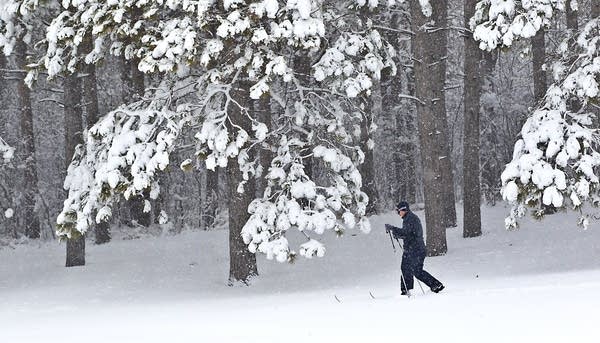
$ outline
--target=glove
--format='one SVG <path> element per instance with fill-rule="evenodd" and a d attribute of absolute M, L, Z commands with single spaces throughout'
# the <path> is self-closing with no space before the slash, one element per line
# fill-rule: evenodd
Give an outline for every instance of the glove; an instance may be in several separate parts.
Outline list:
<path fill-rule="evenodd" d="M 385 224 L 385 227 L 386 233 L 390 233 L 388 232 L 393 231 L 394 228 L 395 227 L 389 224 Z"/>

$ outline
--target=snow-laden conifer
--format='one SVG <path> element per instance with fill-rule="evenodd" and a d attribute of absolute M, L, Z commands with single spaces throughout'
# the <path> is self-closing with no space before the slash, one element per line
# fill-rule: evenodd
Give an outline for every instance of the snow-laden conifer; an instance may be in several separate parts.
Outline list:
<path fill-rule="evenodd" d="M 109 54 L 139 60 L 138 69 L 146 73 L 159 73 L 164 80 L 161 92 L 147 92 L 146 100 L 111 111 L 88 131 L 85 144 L 73 160 L 65 182 L 69 195 L 59 219 L 59 235 L 67 236 L 85 232 L 92 220 L 101 221 L 110 216 L 112 204 L 122 195 L 126 198 L 147 190 L 156 195 L 158 191 L 156 173 L 166 167 L 169 155 L 183 126 L 194 127 L 197 146 L 195 157 L 204 160 L 208 169 L 226 168 L 234 158 L 240 174 L 238 192 L 245 193 L 245 185 L 257 172 L 256 149 L 266 148 L 276 154 L 266 172 L 268 183 L 263 196 L 252 201 L 248 208 L 250 215 L 240 234 L 250 250 L 281 261 L 289 260 L 297 254 L 286 238 L 287 230 L 301 230 L 308 240 L 299 247 L 299 253 L 307 257 L 324 255 L 325 249 L 312 235 L 330 231 L 342 233 L 344 229 L 370 230 L 365 210 L 369 198 L 361 190 L 362 182 L 358 167 L 365 157 L 353 129 L 363 120 L 363 114 L 352 98 L 370 93 L 371 86 L 385 68 L 392 68 L 393 49 L 386 43 L 367 17 L 358 14 L 362 10 L 374 10 L 379 1 L 353 1 L 333 2 L 314 0 L 215 1 L 171 0 L 140 1 L 128 0 L 116 1 L 74 0 L 61 2 L 63 9 L 48 26 L 45 42 L 46 52 L 40 64 L 52 78 L 62 73 L 75 73 L 81 64 L 99 62 Z M 268 97 L 283 110 L 272 117 L 272 123 L 261 122 L 251 107 L 242 105 L 249 100 L 238 98 L 239 90 L 245 86 L 251 99 Z M 312 79 L 309 84 L 295 74 L 293 59 L 302 54 L 313 60 Z M 303 168 L 310 157 L 322 165 L 326 172 L 318 178 L 311 177 Z M 94 38 L 93 51 L 83 54 L 81 47 L 84 35 L 91 32 Z M 239 112 L 250 126 L 238 121 L 232 111 Z M 35 80 L 37 68 L 30 74 Z"/>
<path fill-rule="evenodd" d="M 598 203 L 598 189 L 599 181 L 597 168 L 600 163 L 600 155 L 598 151 L 598 134 L 593 125 L 594 115 L 592 111 L 600 98 L 599 90 L 600 72 L 600 19 L 592 18 L 577 34 L 570 46 L 568 38 L 561 44 L 559 59 L 552 64 L 554 82 L 549 88 L 543 100 L 531 114 L 523 126 L 520 139 L 515 144 L 512 161 L 507 165 L 502 175 L 502 197 L 514 205 L 505 223 L 508 229 L 516 227 L 518 217 L 524 215 L 526 206 L 538 209 L 534 213 L 538 218 L 544 215 L 543 205 L 559 208 L 568 207 L 579 210 L 586 202 L 593 205 Z M 501 46 L 510 47 L 515 39 L 532 37 L 542 27 L 549 24 L 551 19 L 565 9 L 565 0 L 547 0 L 520 2 L 511 1 L 484 0 L 478 3 L 476 14 L 471 20 L 475 38 L 479 40 L 481 49 L 491 50 Z M 587 228 L 588 216 L 583 213 L 578 223 Z"/>

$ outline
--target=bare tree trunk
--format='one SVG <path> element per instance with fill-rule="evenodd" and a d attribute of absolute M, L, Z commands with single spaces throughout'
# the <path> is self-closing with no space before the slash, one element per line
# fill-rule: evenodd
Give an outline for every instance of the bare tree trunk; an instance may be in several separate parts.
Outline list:
<path fill-rule="evenodd" d="M 360 167 L 361 174 L 363 181 L 363 189 L 369 199 L 366 209 L 366 215 L 372 215 L 377 214 L 377 206 L 379 198 L 377 189 L 374 162 L 374 150 L 372 146 L 373 142 L 370 128 L 376 117 L 381 115 L 381 95 L 380 80 L 374 80 L 373 91 L 370 97 L 365 99 L 366 103 L 365 117 L 361 121 L 361 149 L 365 155 L 363 164 Z"/>
<path fill-rule="evenodd" d="M 446 78 L 448 51 L 448 40 L 447 36 L 448 16 L 448 0 L 432 2 L 432 18 L 435 32 L 429 35 L 435 35 L 436 43 L 430 46 L 434 57 L 432 70 L 438 83 L 429 84 L 434 88 L 435 95 L 432 99 L 435 115 L 436 125 L 438 130 L 436 143 L 439 145 L 440 157 L 440 171 L 442 186 L 443 205 L 442 223 L 445 228 L 453 227 L 457 227 L 456 204 L 451 150 L 450 147 L 449 130 L 446 107 Z"/>
<path fill-rule="evenodd" d="M 34 130 L 33 123 L 33 112 L 31 102 L 31 92 L 24 80 L 25 76 L 25 72 L 20 72 L 17 87 L 17 99 L 20 116 L 20 127 L 22 140 L 20 149 L 25 166 L 24 171 L 23 198 L 22 207 L 20 213 L 24 220 L 25 228 L 25 235 L 29 238 L 36 239 L 40 237 L 40 227 L 39 218 L 36 211 L 36 198 L 39 193 L 38 184 L 37 165 Z M 15 58 L 18 71 L 25 71 L 27 62 L 27 45 L 21 38 L 17 40 L 15 47 Z"/>
<path fill-rule="evenodd" d="M 241 236 L 241 232 L 243 227 L 249 218 L 248 207 L 255 195 L 254 183 L 252 179 L 247 183 L 243 193 L 237 193 L 238 184 L 243 180 L 237 159 L 230 159 L 227 167 L 229 198 L 229 237 L 230 259 L 230 271 L 229 282 L 231 285 L 237 282 L 242 282 L 247 284 L 251 278 L 258 275 L 256 260 L 256 256 L 249 251 Z M 234 85 L 232 96 L 243 108 L 250 110 L 252 105 L 249 95 L 249 90 L 251 83 L 245 81 L 241 81 Z M 251 132 L 251 123 L 249 119 L 237 105 L 233 104 L 227 110 L 232 122 L 241 127 L 247 132 Z M 229 130 L 233 133 L 238 130 L 230 126 Z"/>
<path fill-rule="evenodd" d="M 98 121 L 99 116 L 98 93 L 96 71 L 96 66 L 92 64 L 83 64 L 84 76 L 82 79 L 83 87 L 83 97 L 85 106 L 86 118 L 86 125 L 88 130 Z M 108 221 L 94 224 L 95 240 L 95 244 L 103 244 L 109 242 L 111 238 L 110 229 L 110 225 Z M 85 52 L 89 52 L 93 50 L 93 38 L 91 34 L 87 34 L 84 38 L 82 46 Z"/>
<path fill-rule="evenodd" d="M 445 110 L 440 114 L 440 103 L 444 97 L 443 86 L 445 78 L 445 69 L 440 50 L 437 46 L 445 46 L 446 42 L 445 34 L 443 29 L 426 27 L 428 22 L 433 22 L 435 26 L 445 25 L 446 0 L 435 1 L 433 17 L 428 18 L 423 15 L 420 4 L 418 0 L 412 0 L 410 5 L 412 18 L 412 30 L 414 34 L 412 38 L 412 46 L 414 61 L 415 87 L 415 94 L 418 99 L 417 110 L 419 118 L 419 138 L 421 146 L 421 156 L 424 173 L 423 179 L 425 195 L 427 242 L 428 255 L 432 256 L 441 255 L 447 253 L 446 229 L 444 221 L 445 201 L 441 161 L 445 156 L 441 145 L 437 142 L 442 139 L 439 133 L 443 130 L 437 117 L 443 115 L 445 120 Z"/>
<path fill-rule="evenodd" d="M 396 130 L 399 135 L 399 151 L 396 152 L 394 160 L 396 168 L 396 177 L 401 186 L 400 191 L 401 198 L 396 200 L 402 200 L 407 201 L 411 204 L 417 202 L 417 190 L 418 186 L 417 171 L 417 154 L 419 150 L 416 143 L 417 138 L 416 117 L 416 108 L 413 102 L 405 113 L 398 111 L 396 118 Z M 394 95 L 399 94 L 407 94 L 415 97 L 414 72 L 414 68 L 412 68 L 405 81 L 406 84 L 398 85 L 401 92 L 396 92 L 392 83 L 392 90 Z"/>
<path fill-rule="evenodd" d="M 600 2 L 598 1 L 591 1 L 591 14 L 592 18 L 596 18 L 600 17 Z"/>
<path fill-rule="evenodd" d="M 391 190 L 391 194 L 395 205 L 401 200 L 407 201 L 412 204 L 416 202 L 416 190 L 417 186 L 416 169 L 417 147 L 415 143 L 415 127 L 414 104 L 399 98 L 401 94 L 414 96 L 413 72 L 412 67 L 406 71 L 399 69 L 398 75 L 390 75 L 385 69 L 382 73 L 381 89 L 382 97 L 382 115 L 390 115 L 389 119 L 393 124 L 390 134 L 394 135 L 392 153 L 393 169 L 390 175 L 393 179 L 388 186 Z M 397 32 L 385 31 L 386 40 L 392 44 L 397 51 L 404 51 L 408 46 L 402 44 L 401 36 Z M 400 13 L 393 13 L 389 23 L 390 28 L 399 28 L 401 20 L 409 22 L 407 18 L 400 19 Z"/>
<path fill-rule="evenodd" d="M 417 148 L 414 143 L 413 133 L 416 129 L 414 122 L 414 116 L 410 113 L 398 113 L 396 117 L 396 125 L 397 131 L 400 137 L 399 151 L 394 152 L 395 177 L 399 185 L 399 198 L 395 200 L 403 200 L 412 204 L 416 202 L 417 185 L 416 168 L 416 158 Z"/>
<path fill-rule="evenodd" d="M 82 101 L 81 82 L 78 75 L 67 75 L 64 79 L 64 99 L 65 131 L 65 148 L 66 168 L 68 168 L 74 154 L 76 146 L 82 143 L 82 130 L 83 126 L 82 115 Z M 79 266 L 85 265 L 85 236 L 81 234 L 67 239 L 66 254 L 66 267 Z"/>
<path fill-rule="evenodd" d="M 483 77 L 481 68 L 482 58 L 482 52 L 478 47 L 478 43 L 473 39 L 472 34 L 464 34 L 465 45 L 464 76 L 464 130 L 463 153 L 463 206 L 464 210 L 463 237 L 476 237 L 481 235 L 481 208 L 480 167 L 479 161 L 480 151 L 480 103 Z M 475 6 L 478 0 L 465 0 L 464 6 L 465 20 L 465 27 L 469 28 L 469 21 L 475 11 Z"/>

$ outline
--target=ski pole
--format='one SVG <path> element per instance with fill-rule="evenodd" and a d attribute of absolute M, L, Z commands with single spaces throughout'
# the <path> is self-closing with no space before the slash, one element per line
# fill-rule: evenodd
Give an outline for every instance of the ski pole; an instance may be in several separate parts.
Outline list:
<path fill-rule="evenodd" d="M 390 239 L 393 249 L 394 253 L 396 253 L 396 248 L 393 240 L 392 235 L 390 231 L 388 231 L 389 237 L 390 235 Z"/>
<path fill-rule="evenodd" d="M 419 283 L 420 289 L 421 289 L 423 294 L 425 294 L 424 290 L 421 283 L 418 278 L 415 277 L 415 280 L 416 278 L 418 285 Z M 403 246 L 402 246 L 399 241 L 398 244 L 400 248 L 401 249 L 403 254 L 404 254 Z"/>
<path fill-rule="evenodd" d="M 407 289 L 405 280 L 403 275 L 402 270 L 400 270 L 401 274 L 401 282 L 404 287 L 404 288 L 406 291 L 409 298 L 411 295 L 410 290 Z M 388 231 L 389 237 L 390 235 L 390 239 L 393 249 L 395 255 L 396 253 L 396 249 L 395 245 L 393 241 L 392 235 L 390 231 Z"/>

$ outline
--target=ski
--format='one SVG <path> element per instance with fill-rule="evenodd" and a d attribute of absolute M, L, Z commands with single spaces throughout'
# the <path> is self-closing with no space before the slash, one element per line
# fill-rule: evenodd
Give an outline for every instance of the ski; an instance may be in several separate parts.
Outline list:
<path fill-rule="evenodd" d="M 378 300 L 389 298 L 393 298 L 393 296 L 377 296 L 371 291 L 369 291 L 368 294 L 370 299 L 374 300 Z M 338 295 L 334 294 L 334 298 L 336 302 L 341 303 L 342 303 L 342 299 Z M 410 298 L 413 296 L 410 294 L 409 293 L 408 298 Z"/>
<path fill-rule="evenodd" d="M 338 295 L 334 294 L 334 299 L 339 303 L 343 302 L 342 301 Z M 367 293 L 369 293 L 369 297 L 374 300 L 377 299 L 374 294 L 370 291 Z"/>

